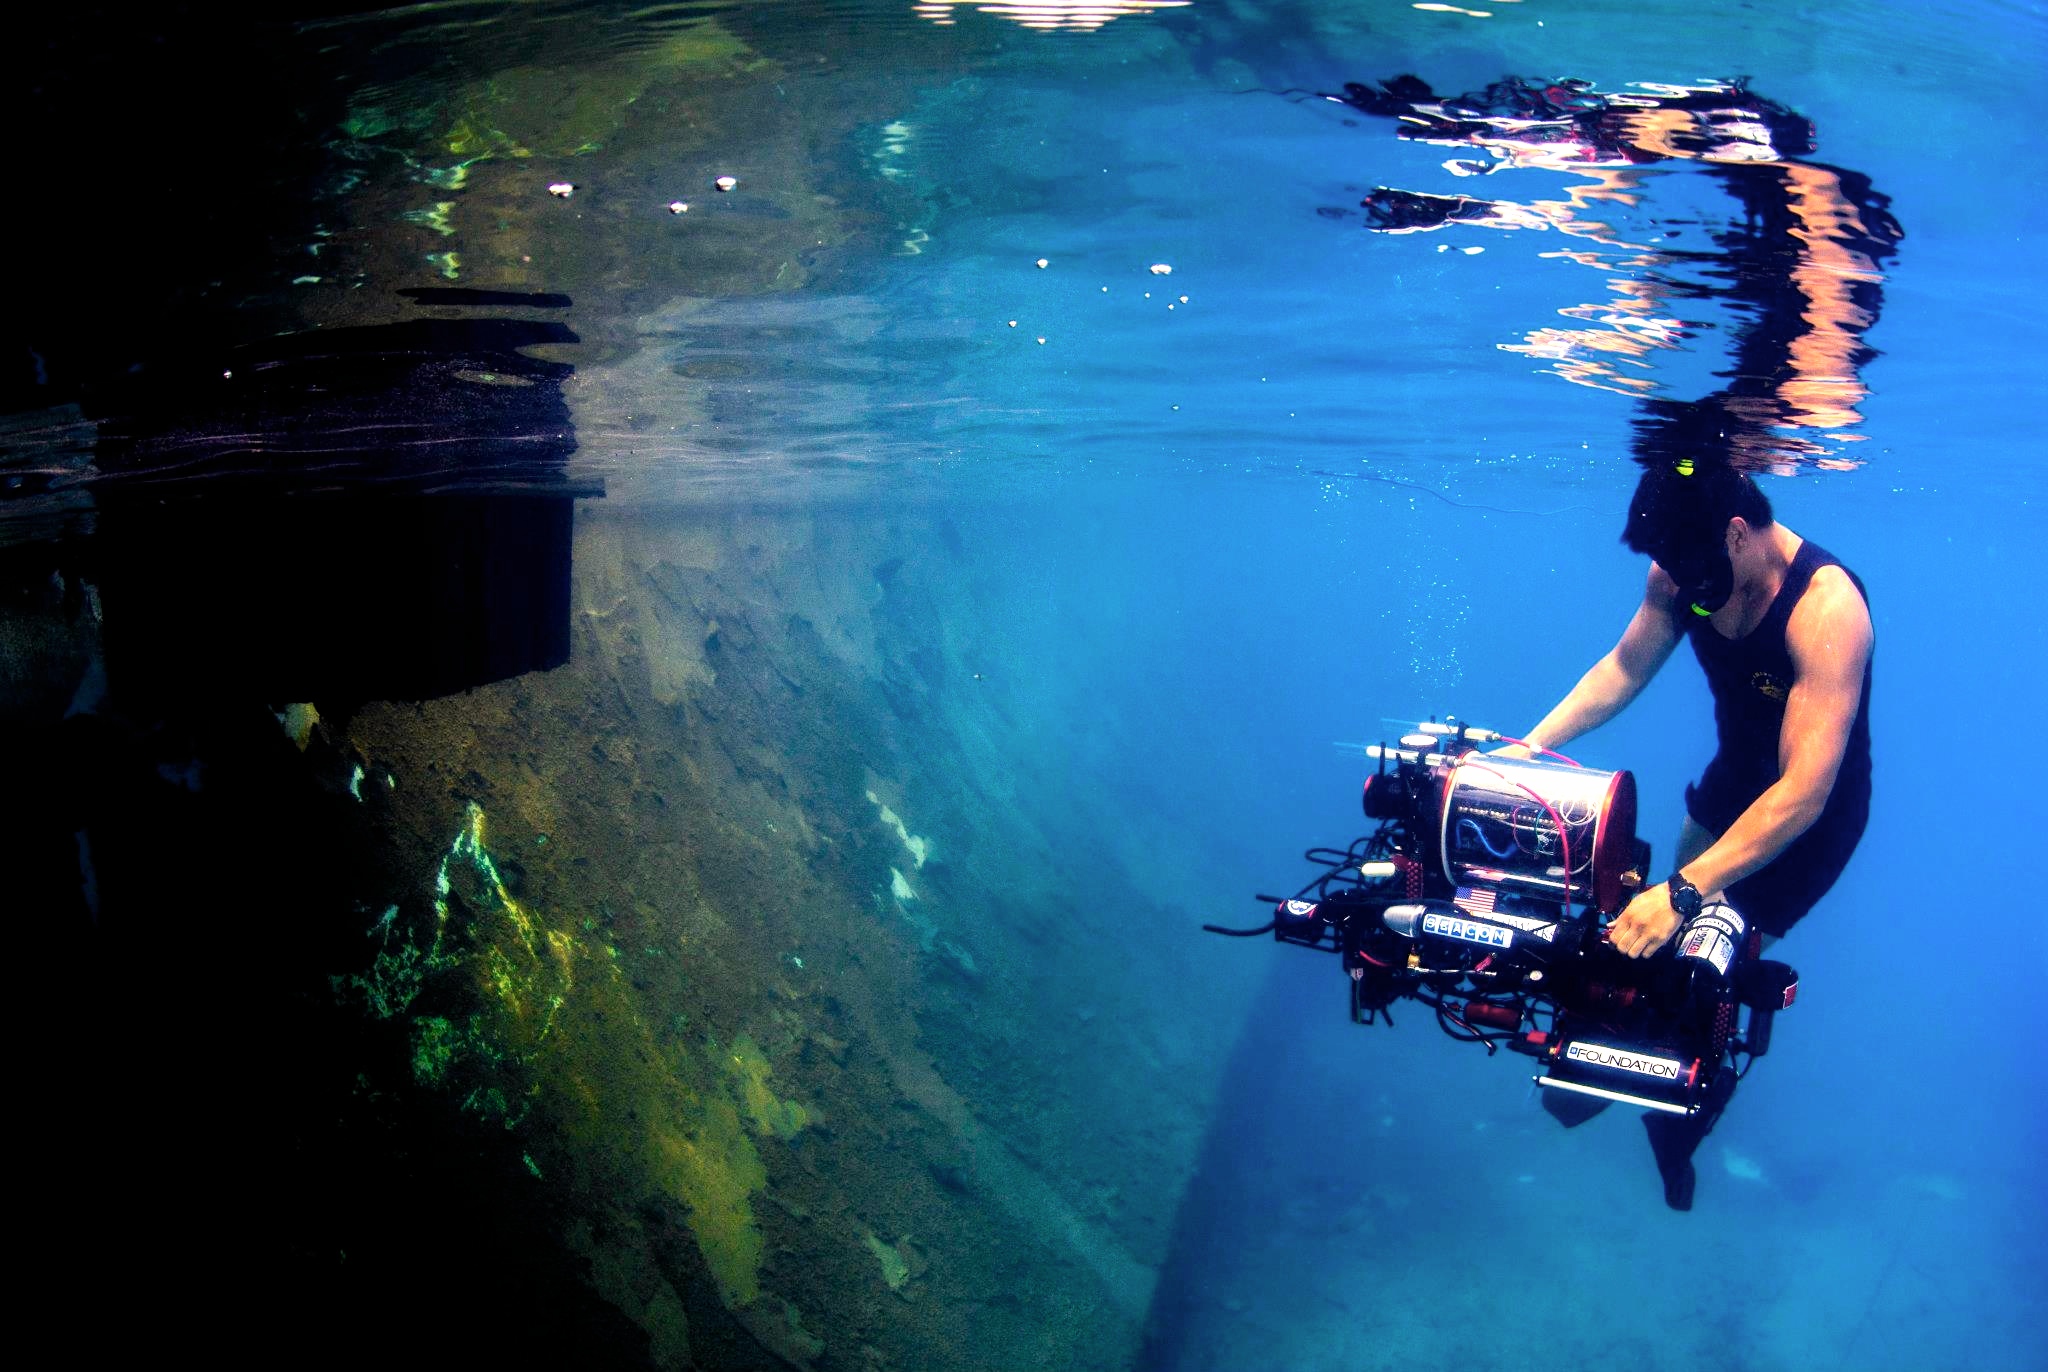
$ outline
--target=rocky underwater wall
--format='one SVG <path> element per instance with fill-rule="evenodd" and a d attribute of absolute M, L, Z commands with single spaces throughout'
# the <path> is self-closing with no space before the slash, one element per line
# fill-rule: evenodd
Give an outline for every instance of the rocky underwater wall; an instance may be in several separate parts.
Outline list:
<path fill-rule="evenodd" d="M 76 919 L 38 996 L 81 1032 L 49 1066 L 68 1129 L 48 1160 L 69 1199 L 38 1232 L 86 1265 L 112 1243 L 148 1340 L 216 1339 L 225 1350 L 336 1348 L 655 1367 L 1115 1367 L 1129 1365 L 1248 977 L 1218 978 L 1194 929 L 1203 859 L 1166 854 L 1184 889 L 1145 868 L 1159 836 L 1099 794 L 1086 759 L 1116 746 L 1116 708 L 1066 716 L 1086 682 L 1054 682 L 1047 642 L 1088 650 L 1110 621 L 1049 604 L 1033 626 L 1011 569 L 976 557 L 975 513 L 760 510 L 704 519 L 584 505 L 576 514 L 569 664 L 420 703 L 306 702 L 273 711 L 224 693 L 148 708 L 118 695 L 51 732 L 28 772 L 75 778 L 46 816 L 50 852 L 77 835 L 90 902 L 51 864 L 44 909 Z M 91 643 L 98 602 L 76 597 L 15 621 Z M 119 1200 L 106 1188 L 133 1146 L 151 1152 L 149 1181 Z"/>
<path fill-rule="evenodd" d="M 659 1364 L 743 1365 L 745 1344 L 792 1366 L 1117 1367 L 1127 1361 L 1202 1123 L 1204 1063 L 1218 1059 L 1219 1019 L 1190 1016 L 1182 957 L 1120 955 L 1096 913 L 1106 897 L 1124 924 L 1192 932 L 1183 917 L 1152 910 L 1061 757 L 996 685 L 1013 669 L 986 616 L 1008 592 L 975 568 L 957 523 L 942 514 L 879 523 L 770 511 L 704 526 L 585 509 L 577 537 L 574 658 L 567 668 L 421 706 L 368 706 L 337 727 L 335 740 L 365 773 L 360 788 L 412 873 L 364 934 L 376 959 L 344 992 L 367 1014 L 407 1025 L 413 1087 L 504 1130 L 602 1297 L 644 1329 Z"/>

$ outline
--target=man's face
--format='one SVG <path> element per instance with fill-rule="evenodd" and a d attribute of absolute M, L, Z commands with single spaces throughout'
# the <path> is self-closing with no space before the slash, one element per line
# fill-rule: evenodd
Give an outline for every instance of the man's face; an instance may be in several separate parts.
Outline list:
<path fill-rule="evenodd" d="M 1678 585 L 1678 602 L 1696 616 L 1705 617 L 1722 608 L 1732 596 L 1734 585 L 1733 565 L 1728 548 L 1728 535 L 1725 528 L 1717 539 L 1712 536 L 1676 539 L 1671 545 L 1654 551 L 1652 557 Z"/>

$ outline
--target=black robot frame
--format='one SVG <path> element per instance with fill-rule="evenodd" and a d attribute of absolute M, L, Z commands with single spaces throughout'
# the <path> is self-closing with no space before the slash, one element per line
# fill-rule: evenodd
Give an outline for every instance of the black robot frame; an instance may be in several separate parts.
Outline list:
<path fill-rule="evenodd" d="M 1632 960 L 1608 943 L 1605 925 L 1643 885 L 1651 850 L 1634 836 L 1634 784 L 1630 774 L 1481 752 L 1478 745 L 1513 740 L 1451 720 L 1366 750 L 1380 765 L 1364 787 L 1364 812 L 1378 826 L 1343 849 L 1314 847 L 1305 856 L 1318 870 L 1292 897 L 1260 896 L 1275 918 L 1257 929 L 1204 928 L 1236 937 L 1260 936 L 1342 957 L 1354 1022 L 1391 1024 L 1394 1003 L 1408 999 L 1430 1009 L 1444 1033 L 1494 1053 L 1504 1046 L 1537 1062 L 1537 1085 L 1679 1115 L 1716 1114 L 1742 1073 L 1769 1048 L 1774 1014 L 1793 1003 L 1798 981 L 1791 966 L 1759 957 L 1760 938 L 1728 906 L 1710 902 L 1652 957 Z"/>

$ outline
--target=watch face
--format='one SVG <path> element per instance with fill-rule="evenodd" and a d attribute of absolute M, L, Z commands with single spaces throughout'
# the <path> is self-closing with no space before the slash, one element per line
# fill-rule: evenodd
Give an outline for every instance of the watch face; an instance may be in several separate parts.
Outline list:
<path fill-rule="evenodd" d="M 1670 883 L 1671 896 L 1673 908 L 1682 916 L 1690 918 L 1698 914 L 1702 904 L 1702 894 L 1692 885 L 1675 877 Z"/>

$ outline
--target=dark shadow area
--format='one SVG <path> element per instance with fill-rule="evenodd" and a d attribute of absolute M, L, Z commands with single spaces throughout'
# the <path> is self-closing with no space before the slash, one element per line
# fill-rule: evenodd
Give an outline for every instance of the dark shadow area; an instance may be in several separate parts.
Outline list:
<path fill-rule="evenodd" d="M 230 690 L 271 704 L 432 698 L 566 661 L 573 499 L 599 493 L 563 475 L 575 441 L 561 386 L 571 366 L 532 358 L 523 348 L 575 342 L 562 325 L 502 319 L 437 319 L 294 335 L 232 353 L 224 365 L 161 373 L 138 407 L 100 420 L 91 492 L 98 529 L 84 550 L 87 577 L 98 589 L 110 689 L 188 698 Z"/>
<path fill-rule="evenodd" d="M 1285 1272 L 1248 1272 L 1244 1257 L 1252 1237 L 1270 1234 L 1276 1227 L 1274 1209 L 1284 1201 L 1341 1207 L 1341 1196 L 1357 1189 L 1357 1176 L 1373 1165 L 1359 1141 L 1366 1108 L 1359 1084 L 1319 1072 L 1329 1036 L 1302 1032 L 1302 1017 L 1340 1017 L 1342 980 L 1322 958 L 1275 961 L 1225 1067 L 1214 1107 L 1214 1120 L 1183 1193 L 1147 1320 L 1136 1372 L 1185 1372 L 1227 1365 L 1206 1344 L 1217 1328 L 1234 1317 L 1220 1313 L 1271 1303 L 1268 1283 L 1287 1281 Z M 1356 1051 L 1367 1054 L 1383 1045 L 1362 1041 Z M 1305 1041 L 1324 1051 L 1305 1055 Z"/>
<path fill-rule="evenodd" d="M 167 356 L 216 353 L 238 341 L 289 326 L 279 260 L 305 256 L 320 226 L 316 193 L 326 173 L 325 131 L 341 114 L 344 92 L 318 76 L 317 45 L 295 22 L 354 7 L 302 3 L 255 11 L 235 7 L 83 5 L 29 7 L 9 18 L 9 48 L 19 74 L 0 94 L 0 111 L 13 135 L 15 173 L 31 192 L 13 206 L 8 231 L 13 263 L 0 330 L 0 411 L 103 399 Z"/>
<path fill-rule="evenodd" d="M 0 751 L 8 760 L 9 903 L 20 936 L 15 1019 L 28 1033 L 20 1069 L 27 1250 L 35 1254 L 28 1326 L 76 1356 L 125 1366 L 182 1354 L 217 1364 L 649 1365 L 645 1333 L 594 1294 L 513 1135 L 417 1088 L 404 1024 L 372 1017 L 338 992 L 378 951 L 365 933 L 392 901 L 416 900 L 433 854 L 392 839 L 388 786 L 302 720 L 307 702 L 337 721 L 366 700 L 426 700 L 566 662 L 575 497 L 563 469 L 576 443 L 560 388 L 571 368 L 530 358 L 525 346 L 574 341 L 559 324 L 439 319 L 299 335 L 161 368 L 122 388 L 123 407 L 75 421 L 80 459 L 55 482 L 84 507 L 61 538 L 0 548 Z"/>

